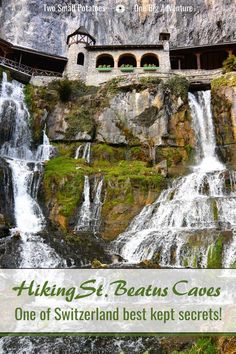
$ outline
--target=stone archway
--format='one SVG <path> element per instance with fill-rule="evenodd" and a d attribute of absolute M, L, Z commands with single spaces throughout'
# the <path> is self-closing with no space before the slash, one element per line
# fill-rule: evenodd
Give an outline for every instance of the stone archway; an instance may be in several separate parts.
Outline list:
<path fill-rule="evenodd" d="M 125 54 L 120 55 L 119 59 L 118 60 L 118 67 L 126 66 L 127 65 L 135 67 L 137 67 L 137 62 L 136 58 L 133 54 L 129 53 Z"/>
<path fill-rule="evenodd" d="M 154 66 L 159 67 L 159 60 L 157 55 L 153 53 L 148 53 L 144 54 L 141 58 L 141 67 L 148 66 Z"/>
<path fill-rule="evenodd" d="M 112 55 L 108 54 L 104 53 L 106 54 L 103 54 L 99 55 L 96 59 L 96 68 L 100 67 L 101 66 L 105 66 L 114 67 L 114 59 Z"/>

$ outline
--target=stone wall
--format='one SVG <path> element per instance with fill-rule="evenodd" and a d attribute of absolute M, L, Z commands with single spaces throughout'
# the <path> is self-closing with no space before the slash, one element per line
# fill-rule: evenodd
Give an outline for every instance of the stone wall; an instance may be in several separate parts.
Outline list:
<path fill-rule="evenodd" d="M 55 80 L 61 79 L 61 77 L 49 76 L 32 76 L 30 82 L 33 86 L 46 86 L 51 82 Z"/>
<path fill-rule="evenodd" d="M 80 79 L 84 81 L 86 81 L 86 77 L 88 70 L 88 58 L 89 54 L 85 47 L 85 44 L 80 43 L 82 44 L 73 44 L 68 48 L 68 52 L 67 57 L 68 55 L 68 61 L 65 70 L 64 75 L 68 77 L 68 79 L 72 80 L 76 80 Z M 77 62 L 77 58 L 79 53 L 83 53 L 84 55 L 84 65 L 78 65 Z"/>
<path fill-rule="evenodd" d="M 146 77 L 148 76 L 159 77 L 162 79 L 166 79 L 173 75 L 178 75 L 186 77 L 191 82 L 195 82 L 210 83 L 211 80 L 220 76 L 221 74 L 221 69 L 211 70 L 171 70 L 170 65 L 169 50 L 153 50 L 133 49 L 101 51 L 88 51 L 83 45 L 74 44 L 76 45 L 71 45 L 68 51 L 68 63 L 66 67 L 64 75 L 73 80 L 81 79 L 88 85 L 98 86 L 103 83 L 120 76 L 124 76 L 135 79 L 138 76 Z M 128 73 L 126 72 L 122 72 L 118 65 L 119 57 L 123 54 L 132 54 L 135 56 L 137 63 L 137 67 L 135 67 L 133 72 Z M 114 68 L 109 72 L 99 72 L 96 67 L 97 58 L 102 54 L 109 54 L 113 56 L 114 60 Z M 143 67 L 141 67 L 141 59 L 144 54 L 152 54 L 150 53 L 157 55 L 159 62 L 159 68 L 155 71 L 145 71 Z M 80 52 L 84 53 L 85 57 L 84 66 L 77 64 L 77 57 Z"/>
<path fill-rule="evenodd" d="M 128 75 L 126 73 L 122 73 L 118 67 L 118 62 L 120 55 L 125 54 L 133 54 L 135 57 L 137 62 L 137 66 L 132 74 L 141 74 L 145 71 L 140 66 L 142 56 L 149 53 L 156 54 L 159 60 L 159 67 L 161 68 L 156 71 L 163 74 L 168 73 L 170 69 L 169 51 L 161 50 L 144 50 L 140 49 L 130 50 L 120 50 L 98 51 L 87 51 L 83 45 L 71 45 L 68 50 L 68 62 L 64 73 L 68 78 L 72 80 L 81 79 L 86 82 L 87 85 L 93 85 L 97 86 L 100 84 L 118 76 Z M 96 65 L 96 59 L 102 54 L 109 54 L 113 56 L 114 60 L 114 69 L 110 72 L 98 72 Z M 85 57 L 85 61 L 83 66 L 77 64 L 77 57 L 79 52 L 84 53 Z M 149 76 L 153 74 L 152 72 L 146 74 Z"/>

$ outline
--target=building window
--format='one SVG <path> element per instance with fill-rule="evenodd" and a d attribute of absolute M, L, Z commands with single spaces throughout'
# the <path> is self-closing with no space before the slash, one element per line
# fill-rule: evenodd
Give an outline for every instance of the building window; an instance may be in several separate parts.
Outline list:
<path fill-rule="evenodd" d="M 84 63 L 84 54 L 83 53 L 79 53 L 77 59 L 77 63 L 78 65 L 82 65 L 83 67 Z"/>
<path fill-rule="evenodd" d="M 118 67 L 129 65 L 130 66 L 135 67 L 137 66 L 137 62 L 135 56 L 132 54 L 124 54 L 120 56 L 118 62 Z"/>
<path fill-rule="evenodd" d="M 148 66 L 152 66 L 159 67 L 159 61 L 157 55 L 153 53 L 147 53 L 149 54 L 144 54 L 141 59 L 141 67 Z"/>
<path fill-rule="evenodd" d="M 98 56 L 96 62 L 96 66 L 97 68 L 100 67 L 104 66 L 109 67 L 114 67 L 114 60 L 112 55 L 108 54 L 102 54 Z"/>

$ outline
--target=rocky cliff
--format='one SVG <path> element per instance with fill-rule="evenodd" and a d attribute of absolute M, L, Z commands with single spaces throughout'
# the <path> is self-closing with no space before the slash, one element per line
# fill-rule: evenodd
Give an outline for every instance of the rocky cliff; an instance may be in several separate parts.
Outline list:
<path fill-rule="evenodd" d="M 57 157 L 46 163 L 43 184 L 42 202 L 46 205 L 46 212 L 52 223 L 69 232 L 73 231 L 78 220 L 78 215 L 84 196 L 84 175 L 89 177 L 91 192 L 95 187 L 97 178 L 104 177 L 101 214 L 102 218 L 101 235 L 104 239 L 113 239 L 128 226 L 133 217 L 138 214 L 144 205 L 152 203 L 167 184 L 170 177 L 179 175 L 185 171 L 187 165 L 191 160 L 194 147 L 194 135 L 192 130 L 187 97 L 188 83 L 185 79 L 177 78 L 163 82 L 159 79 L 146 78 L 131 81 L 126 79 L 115 79 L 99 88 L 87 87 L 82 82 L 71 82 L 66 80 L 52 83 L 46 88 L 36 88 L 29 85 L 26 89 L 26 97 L 32 117 L 32 124 L 35 142 L 40 141 L 42 128 L 46 122 L 50 140 L 54 142 Z M 83 150 L 88 142 L 91 143 L 91 154 L 89 162 L 78 154 L 78 159 L 74 158 L 79 147 Z M 69 92 L 68 98 L 64 95 Z"/>
<path fill-rule="evenodd" d="M 76 5 L 75 11 L 69 11 L 69 8 L 62 8 L 68 3 L 55 0 L 42 1 L 38 0 L 1 0 L 0 5 L 0 18 L 1 24 L 0 33 L 2 37 L 20 45 L 26 46 L 51 53 L 66 54 L 66 36 L 81 25 L 85 25 L 91 34 L 95 36 L 98 44 L 147 43 L 157 43 L 159 31 L 167 30 L 171 33 L 171 46 L 183 46 L 204 44 L 235 40 L 236 32 L 236 25 L 232 14 L 235 10 L 235 5 L 233 1 L 225 0 L 191 0 L 187 2 L 182 0 L 157 1 L 145 0 L 123 0 L 119 1 L 113 0 L 105 1 L 95 0 L 71 1 L 70 3 Z M 125 8 L 124 12 L 120 12 L 115 7 L 121 3 Z M 93 6 L 100 7 L 100 11 L 95 11 Z M 149 5 L 153 5 L 153 11 L 149 11 Z M 78 4 L 82 6 L 79 10 Z"/>
<path fill-rule="evenodd" d="M 236 141 L 236 73 L 228 73 L 217 79 L 213 80 L 212 85 L 212 99 L 213 115 L 215 123 L 216 134 L 218 149 L 220 155 L 223 161 L 227 163 L 229 168 L 236 170 L 236 151 L 235 147 Z"/>

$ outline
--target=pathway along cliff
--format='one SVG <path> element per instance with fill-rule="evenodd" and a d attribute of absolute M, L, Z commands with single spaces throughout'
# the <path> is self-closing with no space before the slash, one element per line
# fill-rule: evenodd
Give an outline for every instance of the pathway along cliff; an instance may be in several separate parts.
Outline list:
<path fill-rule="evenodd" d="M 112 250 L 123 257 L 127 261 L 131 263 L 138 263 L 144 260 L 152 259 L 156 255 L 161 266 L 168 266 L 181 267 L 185 266 L 194 267 L 207 267 L 207 259 L 210 245 L 202 246 L 195 252 L 188 247 L 189 238 L 202 230 L 206 233 L 217 228 L 221 230 L 232 229 L 235 236 L 236 222 L 236 193 L 235 189 L 236 181 L 236 173 L 227 170 L 217 157 L 214 129 L 211 111 L 211 91 L 202 91 L 204 92 L 189 93 L 189 101 L 197 143 L 197 163 L 192 173 L 176 180 L 168 189 L 163 191 L 155 203 L 145 207 L 137 217 L 133 220 L 125 233 L 121 234 L 115 242 Z M 231 267 L 236 259 L 235 239 L 225 247 L 223 264 L 225 268 Z"/>

